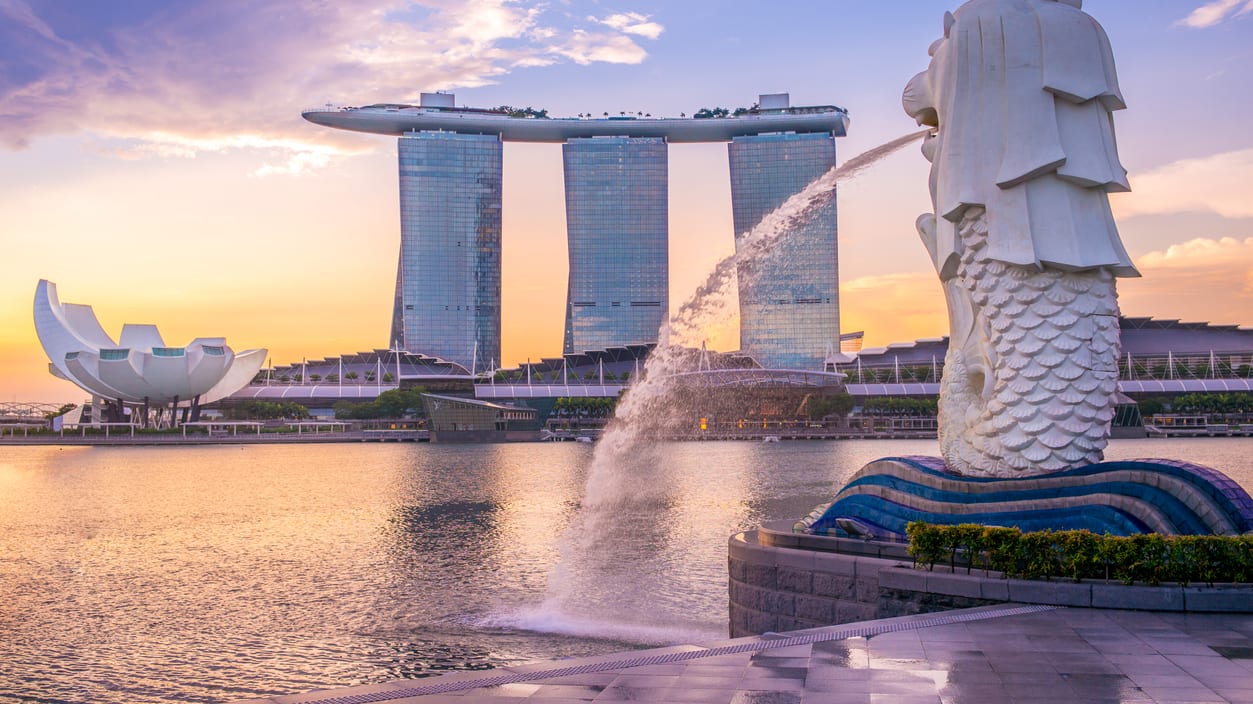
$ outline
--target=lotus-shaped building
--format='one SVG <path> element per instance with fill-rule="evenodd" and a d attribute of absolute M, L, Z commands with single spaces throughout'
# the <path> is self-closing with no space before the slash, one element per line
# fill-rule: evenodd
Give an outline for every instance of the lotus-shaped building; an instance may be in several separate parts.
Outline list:
<path fill-rule="evenodd" d="M 116 343 L 103 329 L 90 305 L 60 303 L 55 283 L 42 279 L 38 284 L 34 300 L 34 318 L 37 334 L 50 362 L 50 371 L 53 375 L 70 381 L 100 399 L 121 404 L 166 405 L 197 407 L 226 397 L 248 384 L 264 363 L 267 349 L 255 349 L 234 353 L 223 338 L 197 338 L 183 347 L 167 346 L 156 326 L 145 324 L 125 324 Z"/>

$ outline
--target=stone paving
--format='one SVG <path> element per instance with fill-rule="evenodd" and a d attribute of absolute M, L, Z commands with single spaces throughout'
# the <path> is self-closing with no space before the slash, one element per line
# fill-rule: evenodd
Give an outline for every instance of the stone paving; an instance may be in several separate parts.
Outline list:
<path fill-rule="evenodd" d="M 525 699 L 538 703 L 620 702 L 724 704 L 822 704 L 1010 702 L 1014 703 L 1107 702 L 1253 702 L 1253 615 L 1182 614 L 1005 605 L 914 616 L 731 640 L 700 646 L 689 645 L 430 678 L 254 700 L 266 704 L 364 704 L 368 702 L 423 704 L 496 704 Z"/>

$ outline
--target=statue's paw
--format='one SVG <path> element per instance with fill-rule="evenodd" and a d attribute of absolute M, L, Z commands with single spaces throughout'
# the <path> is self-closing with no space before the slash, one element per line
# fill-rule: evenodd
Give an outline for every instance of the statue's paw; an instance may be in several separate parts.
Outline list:
<path fill-rule="evenodd" d="M 928 239 L 934 240 L 936 225 L 936 216 L 932 213 L 922 213 L 916 219 L 915 226 L 920 235 L 925 241 Z"/>
<path fill-rule="evenodd" d="M 968 384 L 971 392 L 982 399 L 987 400 L 992 398 L 995 381 L 994 377 L 990 369 L 986 366 L 982 364 L 973 364 L 968 366 Z"/>
<path fill-rule="evenodd" d="M 918 216 L 915 223 L 916 229 L 931 258 L 935 262 L 937 249 L 936 222 L 936 216 L 932 213 L 925 213 Z"/>

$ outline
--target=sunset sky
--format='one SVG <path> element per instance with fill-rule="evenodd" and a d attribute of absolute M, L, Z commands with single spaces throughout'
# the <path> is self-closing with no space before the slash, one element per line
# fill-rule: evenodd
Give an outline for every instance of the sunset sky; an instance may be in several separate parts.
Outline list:
<path fill-rule="evenodd" d="M 837 143 L 842 160 L 918 128 L 900 109 L 901 88 L 925 63 L 953 0 L 676 1 L 370 0 L 359 2 L 95 2 L 0 0 L 0 399 L 81 402 L 85 393 L 51 377 L 32 325 L 31 300 L 39 278 L 56 281 L 63 301 L 93 304 L 106 330 L 116 334 L 124 322 L 157 323 L 171 345 L 222 334 L 236 350 L 267 346 L 276 364 L 385 346 L 399 241 L 395 139 L 327 130 L 301 120 L 302 107 L 416 101 L 421 90 L 453 89 L 459 104 L 536 106 L 558 116 L 623 111 L 675 116 L 702 108 L 750 106 L 761 92 L 790 92 L 793 105 L 836 104 L 851 111 L 850 135 Z M 1115 116 L 1120 152 L 1135 191 L 1112 197 L 1122 236 L 1145 278 L 1119 282 L 1124 314 L 1253 325 L 1253 0 L 1089 0 L 1083 5 L 1109 33 L 1128 109 Z M 912 145 L 840 189 L 839 202 L 842 329 L 865 331 L 867 346 L 946 334 L 942 296 L 912 223 L 928 206 L 926 161 Z M 560 147 L 508 143 L 504 169 L 504 365 L 560 354 L 567 264 Z M 674 145 L 670 150 L 671 308 L 687 297 L 716 261 L 733 250 L 726 146 Z M 732 350 L 739 342 L 722 335 L 709 346 Z"/>

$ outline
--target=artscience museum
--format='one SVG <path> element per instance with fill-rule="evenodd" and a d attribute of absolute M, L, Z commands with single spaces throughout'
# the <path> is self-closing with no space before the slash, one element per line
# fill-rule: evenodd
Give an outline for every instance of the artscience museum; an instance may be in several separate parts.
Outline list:
<path fill-rule="evenodd" d="M 50 361 L 49 370 L 53 375 L 72 382 L 93 396 L 93 403 L 101 406 L 105 417 L 112 422 L 124 422 L 127 415 L 140 425 L 154 424 L 160 427 L 177 423 L 179 410 L 185 418 L 196 419 L 200 406 L 222 399 L 247 385 L 262 366 L 267 354 L 267 349 L 251 349 L 236 354 L 221 337 L 196 338 L 184 346 L 169 346 L 154 324 L 125 324 L 117 342 L 104 331 L 90 305 L 60 303 L 55 282 L 40 280 L 34 299 L 34 318 L 37 335 Z"/>

